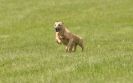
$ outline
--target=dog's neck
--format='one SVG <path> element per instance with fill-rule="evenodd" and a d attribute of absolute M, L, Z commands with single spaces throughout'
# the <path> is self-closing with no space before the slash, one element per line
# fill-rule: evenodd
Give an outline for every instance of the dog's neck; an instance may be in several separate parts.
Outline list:
<path fill-rule="evenodd" d="M 65 33 L 69 33 L 70 31 L 64 26 L 63 26 L 61 31 L 59 31 L 60 36 L 64 37 L 65 35 Z"/>
<path fill-rule="evenodd" d="M 60 32 L 59 31 L 60 35 L 64 36 L 64 34 L 66 31 L 64 27 L 63 27 L 61 31 Z"/>
<path fill-rule="evenodd" d="M 63 27 L 62 31 L 59 32 L 61 36 L 64 36 L 65 30 Z"/>

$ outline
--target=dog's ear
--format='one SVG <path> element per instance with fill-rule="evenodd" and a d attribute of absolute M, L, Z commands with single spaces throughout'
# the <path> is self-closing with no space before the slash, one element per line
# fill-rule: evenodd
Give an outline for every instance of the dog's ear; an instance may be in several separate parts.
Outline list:
<path fill-rule="evenodd" d="M 64 25 L 64 24 L 61 20 L 61 24 Z"/>

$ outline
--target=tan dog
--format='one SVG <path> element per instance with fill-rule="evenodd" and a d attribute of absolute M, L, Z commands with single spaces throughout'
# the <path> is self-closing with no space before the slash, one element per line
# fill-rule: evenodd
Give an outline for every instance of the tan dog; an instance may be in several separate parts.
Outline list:
<path fill-rule="evenodd" d="M 56 33 L 56 42 L 59 44 L 64 44 L 66 47 L 66 52 L 70 52 L 74 51 L 75 53 L 76 49 L 77 45 L 78 45 L 82 48 L 82 52 L 84 49 L 83 42 L 82 38 L 76 35 L 71 33 L 64 25 L 63 22 L 56 21 L 58 22 L 55 22 L 54 26 Z"/>

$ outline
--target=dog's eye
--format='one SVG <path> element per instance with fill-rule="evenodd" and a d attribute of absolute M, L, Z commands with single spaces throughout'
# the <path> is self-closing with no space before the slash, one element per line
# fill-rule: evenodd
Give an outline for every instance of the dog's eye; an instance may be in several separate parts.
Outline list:
<path fill-rule="evenodd" d="M 61 24 L 58 24 L 58 26 L 61 26 Z"/>

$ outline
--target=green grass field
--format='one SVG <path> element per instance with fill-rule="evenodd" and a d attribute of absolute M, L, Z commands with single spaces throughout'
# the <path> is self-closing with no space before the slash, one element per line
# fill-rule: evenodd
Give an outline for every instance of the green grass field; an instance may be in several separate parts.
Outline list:
<path fill-rule="evenodd" d="M 133 83 L 133 0 L 0 0 L 0 83 Z M 74 33 L 79 35 L 84 38 L 85 46 L 85 50 L 83 53 L 79 47 L 75 53 L 65 53 L 64 45 L 58 45 L 55 41 L 55 32 L 53 27 L 54 21 L 60 20 L 64 22 L 66 26 L 68 26 L 70 31 Z"/>

